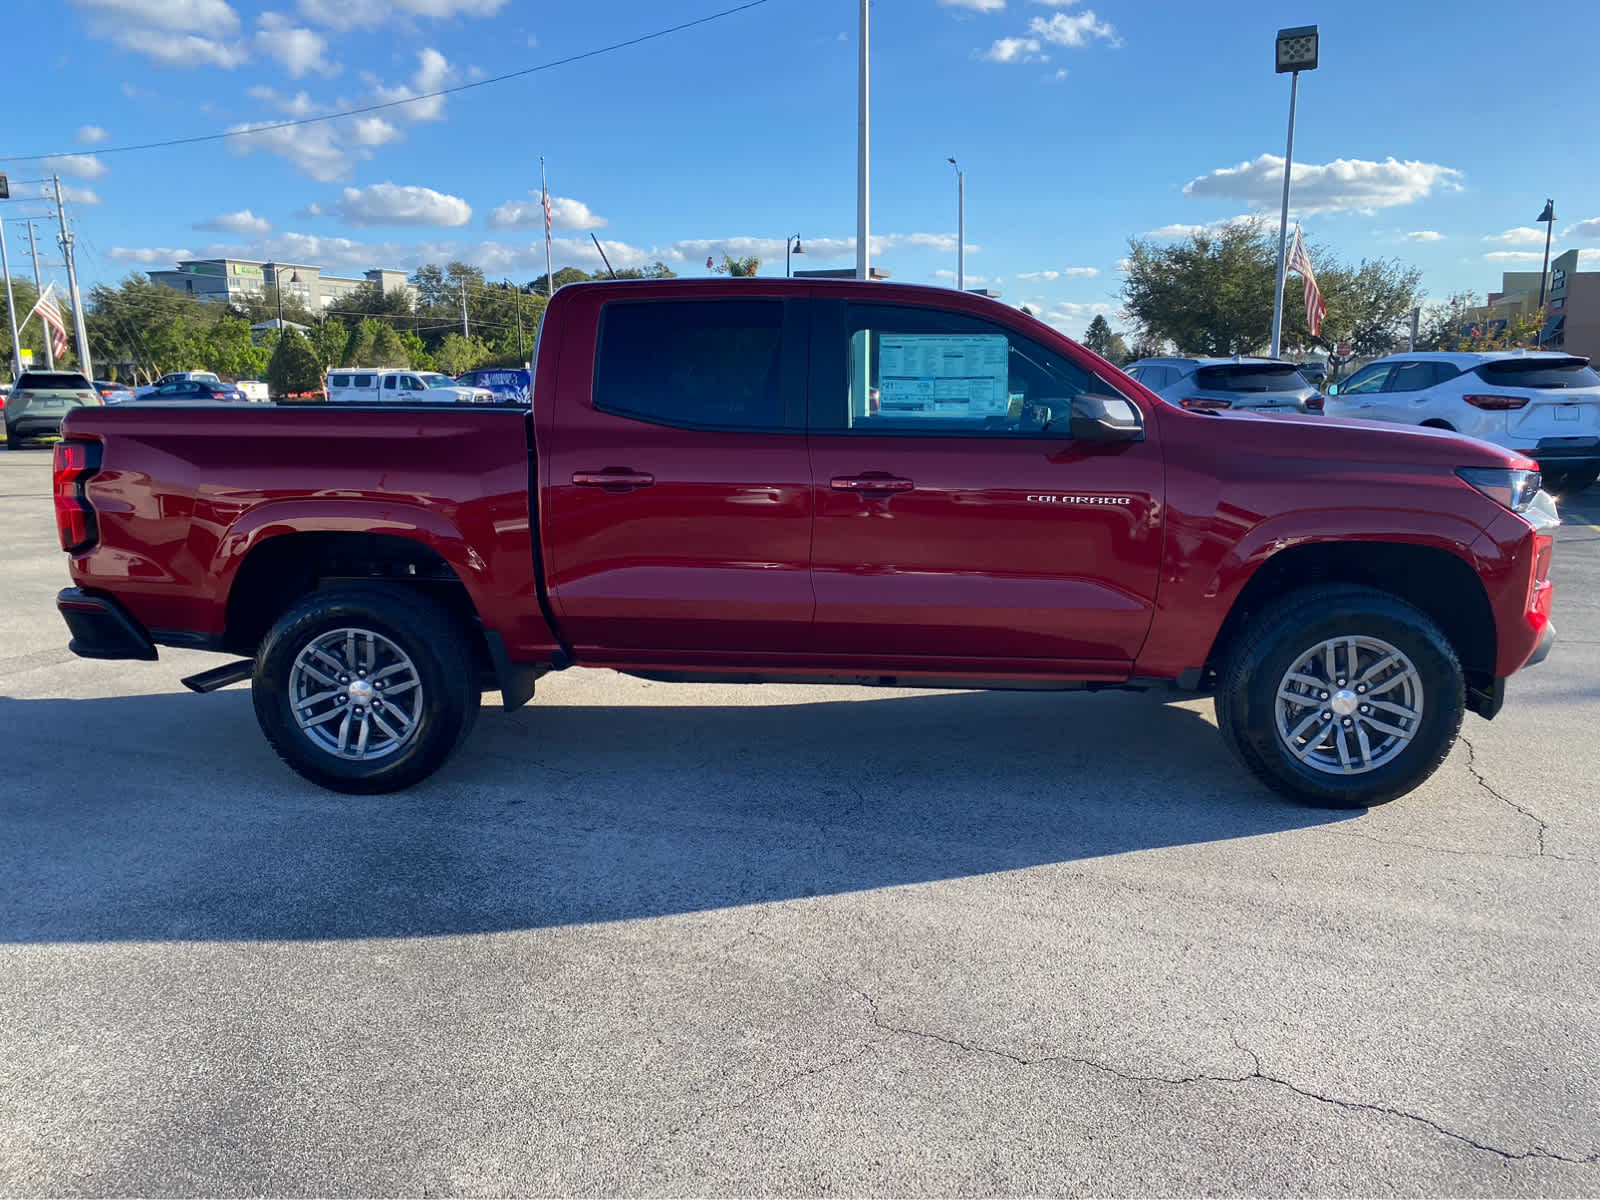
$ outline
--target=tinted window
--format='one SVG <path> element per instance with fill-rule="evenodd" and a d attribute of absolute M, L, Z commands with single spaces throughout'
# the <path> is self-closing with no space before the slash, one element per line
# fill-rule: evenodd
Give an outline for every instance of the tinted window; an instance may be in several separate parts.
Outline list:
<path fill-rule="evenodd" d="M 1385 390 L 1391 392 L 1412 392 L 1424 390 L 1434 385 L 1436 378 L 1433 362 L 1403 362 L 1395 364 Z"/>
<path fill-rule="evenodd" d="M 1200 367 L 1196 373 L 1196 385 L 1203 390 L 1243 393 L 1296 392 L 1304 390 L 1308 385 L 1295 367 L 1285 364 L 1260 364 L 1240 363 Z"/>
<path fill-rule="evenodd" d="M 1566 360 L 1503 360 L 1483 363 L 1475 371 L 1488 383 L 1511 387 L 1542 389 L 1589 388 L 1600 386 L 1600 375 L 1581 359 L 1574 358 Z"/>
<path fill-rule="evenodd" d="M 1338 384 L 1338 394 L 1342 396 L 1361 394 L 1371 394 L 1381 391 L 1390 370 L 1390 363 L 1370 365 L 1351 376 L 1348 382 Z"/>
<path fill-rule="evenodd" d="M 1021 335 L 984 320 L 934 309 L 853 304 L 845 306 L 845 429 L 867 433 L 894 431 L 933 434 L 990 435 L 1040 434 L 1055 422 L 1048 436 L 1064 437 L 1072 397 L 1094 390 L 1112 392 L 1087 371 Z"/>
<path fill-rule="evenodd" d="M 347 375 L 333 375 L 329 377 L 329 386 L 336 388 L 345 388 L 351 386 L 351 376 Z"/>
<path fill-rule="evenodd" d="M 353 377 L 355 387 L 360 388 L 372 388 L 376 387 L 375 380 L 376 377 L 372 374 L 358 374 Z"/>
<path fill-rule="evenodd" d="M 384 378 L 383 385 L 384 390 L 397 390 L 397 377 L 393 376 Z"/>
<path fill-rule="evenodd" d="M 1164 366 L 1151 366 L 1146 368 L 1140 380 L 1151 390 L 1160 391 L 1175 382 L 1178 373 L 1175 368 Z"/>
<path fill-rule="evenodd" d="M 20 376 L 16 387 L 21 390 L 34 389 L 44 389 L 89 390 L 90 386 L 86 378 L 79 374 L 55 372 L 25 372 Z"/>
<path fill-rule="evenodd" d="M 670 425 L 737 430 L 781 429 L 785 424 L 782 379 L 784 305 L 780 300 L 610 303 L 602 315 L 593 394 L 596 409 Z"/>

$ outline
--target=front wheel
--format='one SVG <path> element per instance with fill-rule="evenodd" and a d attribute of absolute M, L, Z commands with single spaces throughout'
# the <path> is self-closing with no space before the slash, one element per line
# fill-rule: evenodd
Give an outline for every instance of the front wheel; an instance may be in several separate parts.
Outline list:
<path fill-rule="evenodd" d="M 436 771 L 467 736 L 480 704 L 471 650 L 461 625 L 446 609 L 421 592 L 380 584 L 351 584 L 313 593 L 284 615 L 268 633 L 256 658 L 252 694 L 258 724 L 278 755 L 301 776 L 331 790 L 360 794 L 385 793 L 409 787 Z"/>
<path fill-rule="evenodd" d="M 1220 731 L 1235 754 L 1263 783 L 1294 800 L 1323 807 L 1362 808 L 1385 803 L 1413 790 L 1433 774 L 1455 743 L 1465 708 L 1465 678 L 1455 651 L 1434 622 L 1413 606 L 1382 591 L 1352 585 L 1294 592 L 1258 618 L 1228 652 L 1219 675 L 1215 706 Z"/>

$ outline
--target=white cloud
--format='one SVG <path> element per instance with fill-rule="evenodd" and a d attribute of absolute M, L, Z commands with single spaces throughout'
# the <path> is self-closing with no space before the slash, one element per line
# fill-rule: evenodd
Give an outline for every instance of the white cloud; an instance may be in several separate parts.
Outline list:
<path fill-rule="evenodd" d="M 366 150 L 352 151 L 342 144 L 332 123 L 322 123 L 289 127 L 258 123 L 244 123 L 229 127 L 229 132 L 239 135 L 228 138 L 227 145 L 231 152 L 246 157 L 258 149 L 286 158 L 306 175 L 320 182 L 335 182 L 346 178 L 355 160 L 371 156 Z"/>
<path fill-rule="evenodd" d="M 378 146 L 401 140 L 403 136 L 397 127 L 380 117 L 370 116 L 356 119 L 350 127 L 353 140 L 358 144 L 364 146 Z"/>
<path fill-rule="evenodd" d="M 348 187 L 344 189 L 337 206 L 338 215 L 348 224 L 360 227 L 383 225 L 411 225 L 453 227 L 463 226 L 471 221 L 472 209 L 464 200 L 426 187 L 385 182 L 362 189 Z"/>
<path fill-rule="evenodd" d="M 90 124 L 80 127 L 75 136 L 75 141 L 81 144 L 96 144 L 106 141 L 111 137 L 108 131 L 97 125 Z"/>
<path fill-rule="evenodd" d="M 1391 157 L 1383 162 L 1339 159 L 1325 164 L 1295 163 L 1292 172 L 1292 208 L 1301 215 L 1345 211 L 1369 212 L 1381 208 L 1413 203 L 1440 188 L 1459 189 L 1460 171 L 1445 166 L 1417 161 L 1402 162 Z M 1276 211 L 1281 203 L 1284 158 L 1265 153 L 1253 161 L 1217 170 L 1188 182 L 1183 190 L 1185 196 L 1239 200 L 1261 211 Z"/>
<path fill-rule="evenodd" d="M 282 96 L 270 86 L 258 85 L 249 88 L 247 94 L 253 98 L 268 104 L 291 117 L 300 118 L 316 114 L 320 108 L 303 89 L 291 97 Z"/>
<path fill-rule="evenodd" d="M 1525 226 L 1508 229 L 1500 234 L 1487 236 L 1482 239 L 1484 242 L 1511 245 L 1538 245 L 1544 242 L 1546 235 L 1544 230 Z"/>
<path fill-rule="evenodd" d="M 1017 274 L 1018 279 L 1026 281 L 1053 281 L 1059 278 L 1061 273 L 1055 270 L 1043 270 L 1035 272 L 1025 272 Z"/>
<path fill-rule="evenodd" d="M 1173 223 L 1147 232 L 1144 236 L 1149 238 L 1164 239 L 1185 239 L 1206 235 L 1215 238 L 1236 226 L 1257 224 L 1261 218 L 1253 214 L 1244 214 L 1207 223 L 1197 224 Z"/>
<path fill-rule="evenodd" d="M 512 201 L 493 209 L 486 218 L 486 227 L 492 230 L 510 230 L 528 228 L 543 228 L 543 206 L 536 193 L 530 193 L 534 198 L 527 201 Z M 569 197 L 551 196 L 551 216 L 553 229 L 585 231 L 608 227 L 610 221 L 594 213 L 581 201 Z"/>
<path fill-rule="evenodd" d="M 341 68 L 336 64 L 329 63 L 326 57 L 327 41 L 323 36 L 308 28 L 294 26 L 290 20 L 282 14 L 268 11 L 260 15 L 258 22 L 260 27 L 255 36 L 256 46 L 281 64 L 290 77 L 299 78 L 313 70 L 323 77 L 337 73 Z"/>
<path fill-rule="evenodd" d="M 269 221 L 254 214 L 248 208 L 239 212 L 222 214 L 195 224 L 191 227 L 199 231 L 240 234 L 259 234 L 271 232 L 273 227 Z"/>
<path fill-rule="evenodd" d="M 1068 47 L 1082 47 L 1095 37 L 1120 46 L 1114 27 L 1106 22 L 1099 20 L 1093 10 L 1086 10 L 1079 15 L 1071 15 L 1058 12 L 1049 18 L 1035 17 L 1029 22 L 1028 33 L 1051 44 Z"/>
<path fill-rule="evenodd" d="M 117 262 L 144 265 L 157 265 L 172 266 L 180 259 L 187 259 L 193 257 L 191 250 L 179 248 L 135 248 L 113 247 L 108 253 L 108 257 Z"/>
<path fill-rule="evenodd" d="M 98 205 L 102 203 L 100 196 L 90 188 L 80 188 L 63 184 L 61 190 L 62 198 L 64 202 L 90 206 Z M 54 187 L 48 184 L 40 189 L 40 196 L 50 200 L 54 199 Z"/>
<path fill-rule="evenodd" d="M 940 268 L 931 273 L 931 278 L 942 281 L 956 281 L 958 272 L 947 268 Z M 992 281 L 988 277 L 967 272 L 964 278 L 965 286 L 985 285 Z"/>
<path fill-rule="evenodd" d="M 75 6 L 86 11 L 93 22 L 104 27 L 121 27 L 134 26 L 180 33 L 194 33 L 212 36 L 225 36 L 237 31 L 240 24 L 237 12 L 224 0 L 72 0 Z"/>
<path fill-rule="evenodd" d="M 1009 63 L 1022 62 L 1027 63 L 1048 61 L 1048 57 L 1041 54 L 1042 46 L 1038 39 L 1021 37 L 1007 37 L 995 40 L 987 51 L 983 52 L 980 57 L 987 61 L 999 63 Z"/>
<path fill-rule="evenodd" d="M 299 0 L 298 11 L 307 20 L 334 30 L 344 31 L 358 28 L 373 29 L 411 18 L 447 19 L 494 17 L 505 5 L 508 0 Z"/>
<path fill-rule="evenodd" d="M 1120 274 L 1126 274 L 1130 272 L 1133 264 L 1130 258 L 1125 257 L 1118 260 L 1114 265 L 1114 270 Z"/>
<path fill-rule="evenodd" d="M 959 8 L 982 13 L 990 13 L 1003 10 L 1006 6 L 1006 0 L 938 0 L 942 7 Z"/>
<path fill-rule="evenodd" d="M 1541 264 L 1543 256 L 1541 251 L 1496 251 L 1483 254 L 1484 260 L 1492 263 L 1508 265 L 1523 264 Z"/>
<path fill-rule="evenodd" d="M 166 66 L 191 68 L 209 66 L 232 70 L 249 57 L 241 44 L 192 34 L 177 34 L 145 29 L 119 30 L 114 36 L 115 42 L 124 48 L 140 53 Z"/>
<path fill-rule="evenodd" d="M 94 154 L 69 154 L 49 157 L 42 160 L 42 167 L 46 173 L 65 175 L 83 179 L 94 180 L 99 179 L 110 173 L 110 169 Z"/>
<path fill-rule="evenodd" d="M 1416 242 L 1434 242 L 1443 240 L 1444 235 L 1436 231 L 1429 230 L 1409 231 L 1405 236 L 1406 240 Z"/>
<path fill-rule="evenodd" d="M 409 122 L 437 121 L 444 118 L 445 97 L 428 94 L 437 92 L 451 82 L 454 69 L 444 55 L 430 46 L 418 52 L 419 65 L 409 85 L 386 86 L 375 76 L 364 72 L 363 79 L 373 88 L 378 100 L 387 103 L 415 100 L 392 110 L 395 115 Z"/>
<path fill-rule="evenodd" d="M 1080 277 L 1091 278 L 1096 277 L 1100 273 L 1098 268 L 1092 267 L 1068 267 L 1063 272 L 1064 275 L 1070 277 Z"/>
<path fill-rule="evenodd" d="M 1563 238 L 1573 236 L 1591 238 L 1600 238 L 1600 218 L 1593 218 L 1576 223 L 1563 230 Z"/>
<path fill-rule="evenodd" d="M 305 208 L 294 213 L 297 220 L 305 220 L 318 218 L 328 215 L 327 210 L 323 209 L 320 203 L 313 202 Z"/>

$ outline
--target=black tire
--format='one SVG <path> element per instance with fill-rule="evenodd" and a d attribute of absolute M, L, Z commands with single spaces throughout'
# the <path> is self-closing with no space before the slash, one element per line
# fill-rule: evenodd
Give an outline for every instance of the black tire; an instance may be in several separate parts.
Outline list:
<path fill-rule="evenodd" d="M 1544 473 L 1542 488 L 1554 496 L 1571 496 L 1580 493 L 1595 483 L 1600 477 L 1600 467 L 1582 467 L 1554 470 Z"/>
<path fill-rule="evenodd" d="M 21 437 L 13 430 L 8 425 L 6 445 L 7 449 L 20 451 L 23 447 L 23 442 Z"/>
<path fill-rule="evenodd" d="M 1225 742 L 1246 767 L 1267 786 L 1297 802 L 1328 808 L 1364 808 L 1386 803 L 1415 789 L 1433 774 L 1455 744 L 1465 709 L 1465 682 L 1457 654 L 1434 622 L 1412 605 L 1376 589 L 1349 584 L 1292 592 L 1254 619 L 1225 655 L 1219 673 L 1214 709 Z M 1376 641 L 1402 653 L 1416 670 L 1414 687 L 1422 708 L 1420 718 L 1409 722 L 1379 711 L 1368 717 L 1331 715 L 1336 705 L 1320 703 L 1321 692 L 1304 691 L 1308 705 L 1290 708 L 1284 724 L 1297 727 L 1315 711 L 1318 723 L 1297 743 L 1318 757 L 1313 735 L 1330 744 L 1321 752 L 1331 756 L 1341 743 L 1359 753 L 1356 727 L 1348 728 L 1342 737 L 1336 725 L 1358 722 L 1360 735 L 1390 740 L 1368 723 L 1379 718 L 1409 730 L 1410 742 L 1400 743 L 1385 762 L 1382 751 L 1372 753 L 1376 765 L 1353 774 L 1334 774 L 1296 756 L 1279 727 L 1279 689 L 1301 657 L 1328 640 L 1348 638 Z M 1330 692 L 1333 701 L 1346 705 L 1363 701 L 1351 687 Z M 1376 678 L 1382 682 L 1401 669 L 1395 665 Z M 1382 688 L 1376 682 L 1366 698 L 1374 700 Z M 1349 650 L 1335 647 L 1335 664 Z M 1304 690 L 1305 683 L 1292 683 L 1291 690 Z"/>
<path fill-rule="evenodd" d="M 355 794 L 387 793 L 410 787 L 439 769 L 468 737 L 480 705 L 470 641 L 460 622 L 432 598 L 404 587 L 363 583 L 338 586 L 311 594 L 284 615 L 267 634 L 256 657 L 252 698 L 259 725 L 278 756 L 306 779 L 336 791 Z M 310 658 L 297 670 L 297 659 L 318 641 L 345 630 L 357 630 L 354 656 L 337 646 L 320 647 L 347 667 L 350 656 L 360 663 L 365 646 L 378 646 L 374 680 L 385 674 L 409 694 L 401 703 L 367 688 L 365 700 L 343 685 L 358 674 L 335 677 L 325 658 Z M 326 742 L 364 727 L 375 738 L 373 758 L 346 758 Z M 309 667 L 327 673 L 332 688 L 313 682 L 334 700 L 319 699 L 306 691 Z M 296 706 L 310 719 L 325 717 L 312 731 L 296 719 Z M 351 704 L 370 704 L 336 713 L 331 708 Z M 421 698 L 410 694 L 412 678 Z M 388 736 L 385 729 L 402 731 L 399 737 Z"/>

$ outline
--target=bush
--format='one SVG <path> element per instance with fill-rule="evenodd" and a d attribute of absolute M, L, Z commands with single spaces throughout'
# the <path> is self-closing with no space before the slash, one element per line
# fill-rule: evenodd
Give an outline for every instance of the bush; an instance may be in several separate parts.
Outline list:
<path fill-rule="evenodd" d="M 322 372 L 315 353 L 303 335 L 297 329 L 287 328 L 280 339 L 268 366 L 269 393 L 273 400 L 298 399 L 321 395 L 323 387 Z"/>

